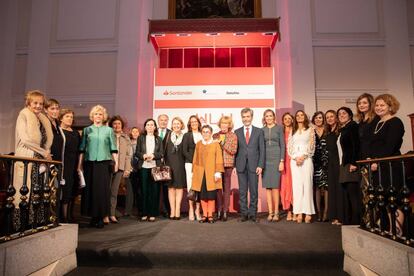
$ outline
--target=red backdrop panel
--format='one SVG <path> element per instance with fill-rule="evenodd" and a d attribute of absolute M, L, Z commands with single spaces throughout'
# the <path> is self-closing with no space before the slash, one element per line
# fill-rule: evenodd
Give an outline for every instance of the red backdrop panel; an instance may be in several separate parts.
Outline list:
<path fill-rule="evenodd" d="M 261 48 L 247 48 L 247 67 L 261 67 Z"/>
<path fill-rule="evenodd" d="M 159 55 L 159 67 L 162 68 L 168 68 L 168 49 L 161 49 Z"/>
<path fill-rule="evenodd" d="M 199 56 L 200 63 L 199 67 L 214 67 L 214 49 L 212 48 L 200 48 L 200 58 Z"/>
<path fill-rule="evenodd" d="M 168 57 L 169 63 L 169 68 L 182 68 L 183 66 L 183 49 L 169 49 L 169 59 Z"/>
<path fill-rule="evenodd" d="M 231 67 L 244 67 L 246 66 L 245 59 L 245 48 L 231 48 Z"/>
<path fill-rule="evenodd" d="M 230 67 L 230 52 L 229 48 L 216 48 L 215 51 L 215 67 Z"/>
<path fill-rule="evenodd" d="M 197 48 L 186 48 L 188 49 L 184 49 L 184 68 L 195 68 L 199 67 L 198 61 L 199 59 L 199 54 L 198 56 L 199 49 Z"/>
<path fill-rule="evenodd" d="M 271 65 L 271 60 L 270 62 L 271 57 L 271 53 L 270 48 L 266 47 L 267 48 L 262 48 L 262 67 L 270 67 Z"/>

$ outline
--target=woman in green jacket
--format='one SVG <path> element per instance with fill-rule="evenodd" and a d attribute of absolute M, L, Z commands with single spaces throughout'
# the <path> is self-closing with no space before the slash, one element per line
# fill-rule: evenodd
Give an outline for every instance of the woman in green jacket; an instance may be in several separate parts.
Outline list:
<path fill-rule="evenodd" d="M 111 173 L 117 171 L 118 161 L 116 157 L 117 149 L 115 137 L 113 129 L 103 124 L 109 118 L 104 106 L 98 105 L 92 108 L 90 114 L 90 118 L 93 123 L 91 126 L 84 128 L 80 149 L 79 166 L 77 171 L 84 171 L 86 186 L 83 191 L 82 198 L 82 204 L 81 208 L 82 214 L 92 217 L 90 224 L 95 227 L 103 229 L 104 223 L 109 223 L 110 202 L 109 204 Z M 114 168 L 110 165 L 114 163 Z"/>

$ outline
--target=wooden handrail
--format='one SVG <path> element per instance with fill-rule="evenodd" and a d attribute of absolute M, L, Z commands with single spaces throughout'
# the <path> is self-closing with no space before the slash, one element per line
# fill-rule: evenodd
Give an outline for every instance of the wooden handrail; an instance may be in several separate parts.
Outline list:
<path fill-rule="evenodd" d="M 356 163 L 359 164 L 363 164 L 380 162 L 387 161 L 393 161 L 397 160 L 408 159 L 413 158 L 414 160 L 414 154 L 403 154 L 405 155 L 394 156 L 382 158 L 377 158 L 362 160 L 357 161 Z"/>
<path fill-rule="evenodd" d="M 42 163 L 46 163 L 51 164 L 60 165 L 63 163 L 60 161 L 49 161 L 45 159 L 38 159 L 34 158 L 22 157 L 11 155 L 0 155 L 0 159 L 8 159 L 18 161 L 25 161 Z"/>

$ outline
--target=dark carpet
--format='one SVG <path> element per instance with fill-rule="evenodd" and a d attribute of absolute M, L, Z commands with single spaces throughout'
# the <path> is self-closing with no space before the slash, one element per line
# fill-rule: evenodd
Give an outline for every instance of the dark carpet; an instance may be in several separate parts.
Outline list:
<path fill-rule="evenodd" d="M 178 274 L 199 275 L 233 275 L 237 274 L 250 275 L 347 275 L 342 271 L 343 261 L 343 253 L 341 245 L 341 231 L 339 227 L 324 223 L 300 224 L 283 221 L 276 223 L 268 223 L 264 216 L 259 223 L 249 222 L 238 222 L 237 217 L 231 217 L 229 221 L 212 224 L 202 224 L 184 219 L 177 221 L 161 219 L 155 222 L 139 222 L 135 219 L 122 219 L 119 224 L 108 225 L 103 229 L 86 228 L 81 227 L 79 231 L 79 242 L 77 253 L 79 267 L 68 275 L 174 275 Z"/>

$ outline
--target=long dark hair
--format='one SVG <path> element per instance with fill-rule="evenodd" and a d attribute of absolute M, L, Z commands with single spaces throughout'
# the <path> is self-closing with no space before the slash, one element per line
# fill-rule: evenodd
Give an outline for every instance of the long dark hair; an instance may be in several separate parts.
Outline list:
<path fill-rule="evenodd" d="M 331 110 L 326 111 L 325 114 L 325 122 L 326 120 L 326 115 L 329 113 L 331 113 L 335 115 L 336 121 L 336 125 L 334 129 L 332 131 L 331 128 L 326 122 L 326 129 L 327 133 L 333 133 L 338 134 L 339 132 L 339 125 L 337 113 L 335 110 L 329 109 Z"/>
<path fill-rule="evenodd" d="M 304 115 L 304 123 L 303 121 L 304 130 L 307 130 L 309 127 L 309 119 L 306 113 L 302 110 L 297 110 L 299 111 L 296 111 L 294 118 L 294 123 L 295 121 L 293 128 L 292 135 L 295 134 L 298 129 L 298 124 L 296 120 L 296 118 L 299 112 L 302 112 Z"/>
<path fill-rule="evenodd" d="M 143 130 L 142 135 L 146 136 L 147 135 L 146 124 L 151 121 L 154 123 L 155 128 L 154 132 L 154 136 L 156 136 L 157 138 L 158 134 L 158 129 L 157 124 L 155 120 L 151 118 L 150 118 L 145 121 L 143 126 L 144 126 Z"/>
<path fill-rule="evenodd" d="M 199 118 L 195 115 L 191 115 L 188 120 L 187 126 L 188 132 L 192 132 L 191 123 L 191 119 L 194 118 L 197 120 L 198 124 L 198 131 L 201 132 L 201 122 Z"/>
<path fill-rule="evenodd" d="M 363 94 L 359 96 L 356 103 L 357 115 L 357 119 L 359 123 L 364 121 L 365 119 L 365 115 L 364 113 L 359 111 L 358 105 L 361 100 L 365 98 L 368 101 L 369 105 L 369 109 L 367 113 L 368 117 L 368 118 L 367 122 L 369 123 L 373 120 L 376 115 L 374 109 L 374 98 L 371 94 L 367 93 L 363 93 Z"/>
<path fill-rule="evenodd" d="M 316 111 L 313 115 L 311 119 L 312 124 L 316 127 L 315 120 L 318 115 L 321 115 L 322 117 L 322 125 L 323 131 L 322 136 L 325 136 L 327 132 L 326 123 L 326 121 L 324 113 L 321 111 Z"/>
<path fill-rule="evenodd" d="M 293 126 L 295 125 L 295 119 L 291 113 L 290 112 L 286 112 L 282 115 L 282 119 L 281 117 L 284 133 L 286 128 L 286 127 L 283 122 L 284 122 L 284 118 L 287 116 L 290 116 L 292 120 L 292 126 L 291 126 L 293 130 Z"/>

